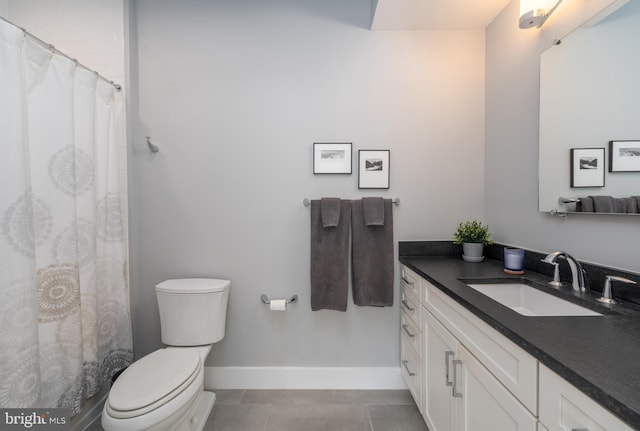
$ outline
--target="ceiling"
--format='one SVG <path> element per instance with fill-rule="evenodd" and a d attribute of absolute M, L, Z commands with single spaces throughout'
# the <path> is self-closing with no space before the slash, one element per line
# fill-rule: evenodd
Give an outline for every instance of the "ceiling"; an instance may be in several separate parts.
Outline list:
<path fill-rule="evenodd" d="M 492 21 L 511 0 L 371 0 L 375 9 L 371 30 L 440 30 L 463 29 L 485 29 Z"/>

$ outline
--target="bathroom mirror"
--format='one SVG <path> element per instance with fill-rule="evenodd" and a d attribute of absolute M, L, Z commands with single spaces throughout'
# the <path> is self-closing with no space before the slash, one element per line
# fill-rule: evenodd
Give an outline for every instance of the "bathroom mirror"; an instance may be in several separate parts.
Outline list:
<path fill-rule="evenodd" d="M 540 61 L 540 125 L 539 148 L 539 211 L 575 212 L 576 203 L 560 204 L 559 198 L 576 199 L 596 195 L 612 196 L 616 198 L 626 198 L 640 195 L 640 171 L 610 171 L 610 141 L 640 141 L 640 57 L 636 54 L 640 37 L 640 0 L 633 0 L 592 26 L 579 28 L 558 43 L 542 53 Z M 640 142 L 625 145 L 625 156 L 634 166 L 640 164 L 640 151 L 631 147 L 640 147 Z M 619 144 L 614 144 L 614 162 L 620 154 Z"/>

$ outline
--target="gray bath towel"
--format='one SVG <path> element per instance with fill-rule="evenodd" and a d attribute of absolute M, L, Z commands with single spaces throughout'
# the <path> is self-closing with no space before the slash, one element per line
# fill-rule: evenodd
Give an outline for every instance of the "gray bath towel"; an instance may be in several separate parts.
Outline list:
<path fill-rule="evenodd" d="M 626 210 L 625 212 L 630 214 L 637 213 L 638 213 L 638 207 L 636 199 L 632 197 L 628 197 L 630 198 L 623 198 L 624 201 L 626 205 Z"/>
<path fill-rule="evenodd" d="M 339 225 L 341 209 L 341 200 L 338 198 L 321 198 L 321 213 L 322 223 L 323 227 L 335 227 Z"/>
<path fill-rule="evenodd" d="M 350 225 L 350 201 L 341 201 L 338 226 L 323 228 L 321 204 L 321 200 L 311 200 L 311 224 L 310 228 L 311 238 L 310 269 L 311 295 L 311 309 L 315 311 L 325 309 L 331 310 L 346 311 L 348 298 L 349 239 Z"/>
<path fill-rule="evenodd" d="M 393 225 L 392 202 L 387 198 L 384 202 L 384 226 L 367 226 L 365 222 L 362 200 L 352 201 L 351 227 L 352 231 L 352 280 L 353 296 L 355 304 L 361 306 L 393 306 L 394 265 L 393 242 Z"/>
<path fill-rule="evenodd" d="M 362 201 L 365 223 L 368 226 L 384 226 L 384 201 L 382 197 L 364 197 Z"/>
<path fill-rule="evenodd" d="M 594 211 L 602 213 L 614 213 L 616 208 L 614 200 L 611 196 L 591 196 L 594 202 Z"/>
<path fill-rule="evenodd" d="M 587 197 L 580 198 L 580 200 L 576 206 L 576 211 L 579 212 L 594 212 L 594 202 L 592 197 L 589 196 Z"/>
<path fill-rule="evenodd" d="M 637 212 L 640 213 L 640 196 L 632 196 L 632 198 L 636 201 L 637 207 Z"/>

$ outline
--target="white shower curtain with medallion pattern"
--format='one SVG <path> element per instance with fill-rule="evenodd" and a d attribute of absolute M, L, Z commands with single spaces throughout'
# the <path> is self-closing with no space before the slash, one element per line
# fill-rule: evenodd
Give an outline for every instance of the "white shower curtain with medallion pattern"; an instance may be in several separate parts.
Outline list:
<path fill-rule="evenodd" d="M 124 217 L 117 152 L 123 140 L 115 114 L 114 87 L 67 58 L 42 47 L 13 25 L 0 20 L 0 408 L 40 408 L 65 407 L 78 414 L 86 399 L 96 394 L 115 372 L 129 364 L 133 360 Z"/>

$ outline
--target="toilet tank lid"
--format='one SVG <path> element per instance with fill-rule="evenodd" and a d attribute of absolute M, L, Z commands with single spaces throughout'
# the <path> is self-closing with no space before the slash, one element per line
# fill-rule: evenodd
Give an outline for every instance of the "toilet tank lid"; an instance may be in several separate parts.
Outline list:
<path fill-rule="evenodd" d="M 221 292 L 228 289 L 230 285 L 230 281 L 228 280 L 204 278 L 187 278 L 183 279 L 173 279 L 164 281 L 155 286 L 156 292 L 171 293 L 204 293 Z"/>

